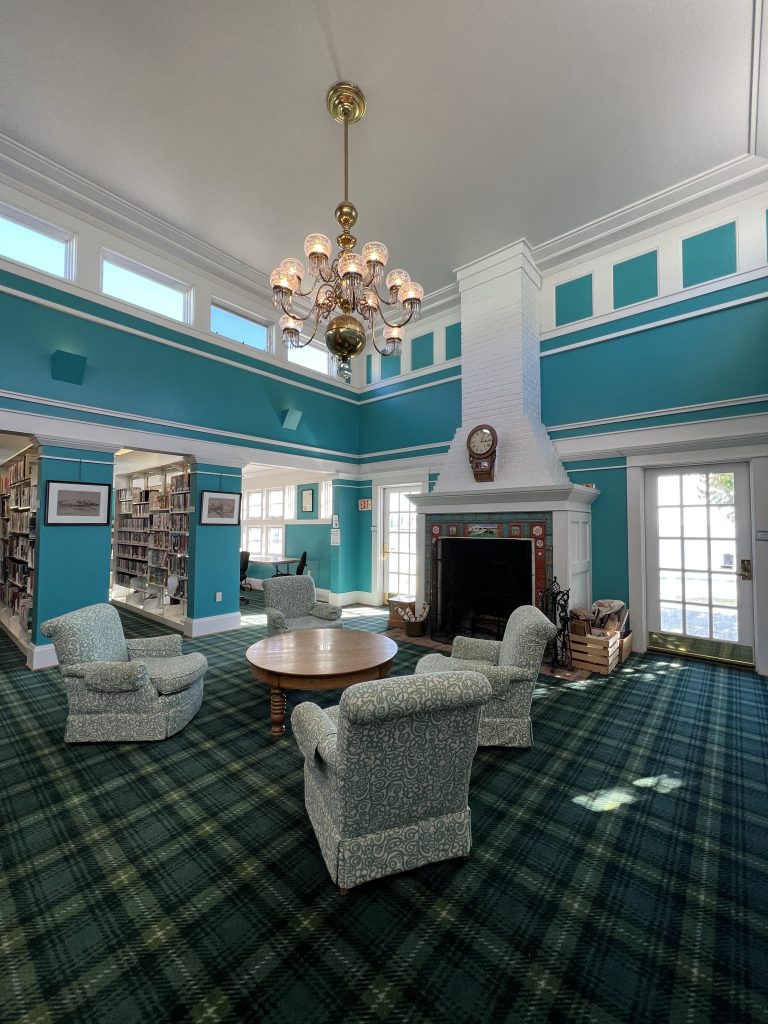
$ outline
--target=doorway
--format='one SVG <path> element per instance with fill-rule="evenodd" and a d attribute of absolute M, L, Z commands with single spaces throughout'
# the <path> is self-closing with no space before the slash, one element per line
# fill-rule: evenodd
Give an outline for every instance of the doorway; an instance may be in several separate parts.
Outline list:
<path fill-rule="evenodd" d="M 645 492 L 646 510 L 646 593 L 650 649 L 687 654 L 745 665 L 754 665 L 753 606 L 749 472 L 747 464 L 735 463 L 647 471 Z"/>
<path fill-rule="evenodd" d="M 382 555 L 383 573 L 382 577 L 384 602 L 393 596 L 415 597 L 418 586 L 417 555 L 417 512 L 406 496 L 422 492 L 422 487 L 418 484 L 383 487 L 383 544 Z"/>

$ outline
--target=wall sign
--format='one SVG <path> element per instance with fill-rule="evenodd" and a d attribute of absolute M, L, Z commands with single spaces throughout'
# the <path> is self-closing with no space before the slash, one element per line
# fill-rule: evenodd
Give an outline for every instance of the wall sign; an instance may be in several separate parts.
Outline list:
<path fill-rule="evenodd" d="M 372 511 L 372 498 L 363 498 L 358 500 L 358 511 Z"/>

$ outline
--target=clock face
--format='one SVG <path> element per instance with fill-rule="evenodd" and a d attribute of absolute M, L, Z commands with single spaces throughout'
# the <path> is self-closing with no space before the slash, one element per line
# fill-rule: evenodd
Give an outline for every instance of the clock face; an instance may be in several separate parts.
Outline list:
<path fill-rule="evenodd" d="M 479 427 L 470 434 L 468 441 L 468 447 L 473 454 L 480 456 L 485 455 L 491 450 L 494 445 L 494 437 L 490 430 L 486 427 Z"/>

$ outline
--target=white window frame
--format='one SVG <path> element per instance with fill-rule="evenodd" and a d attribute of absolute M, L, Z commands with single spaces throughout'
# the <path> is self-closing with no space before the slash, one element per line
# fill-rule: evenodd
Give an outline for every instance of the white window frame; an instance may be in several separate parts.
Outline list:
<path fill-rule="evenodd" d="M 241 524 L 241 532 L 242 550 L 250 550 L 249 543 L 249 530 L 260 530 L 262 555 L 271 554 L 285 555 L 286 521 L 291 521 L 295 516 L 295 484 L 247 488 L 244 493 L 242 505 L 244 512 Z M 281 515 L 272 516 L 268 515 L 269 507 L 269 491 L 283 491 L 282 510 Z M 257 492 L 261 493 L 262 516 L 258 518 L 248 516 L 250 495 Z M 277 552 L 268 552 L 269 529 L 279 528 L 281 532 L 281 550 Z"/>
<path fill-rule="evenodd" d="M 332 519 L 332 480 L 325 480 L 320 482 L 319 487 L 319 519 Z"/>
<path fill-rule="evenodd" d="M 76 236 L 74 232 L 59 227 L 32 214 L 0 201 L 0 216 L 3 218 L 53 240 L 65 244 L 65 271 L 63 276 L 59 276 L 34 265 L 22 262 L 11 257 L 0 254 L 0 258 L 47 275 L 56 280 L 75 281 L 75 255 L 76 247 L 75 242 Z"/>
<path fill-rule="evenodd" d="M 290 350 L 286 350 L 286 360 L 289 365 L 298 368 L 303 371 L 321 373 L 325 376 L 330 377 L 334 377 L 334 358 L 322 341 L 315 340 L 300 348 L 310 348 L 322 352 L 327 357 L 326 362 L 326 371 L 320 371 L 312 367 L 307 366 L 297 361 L 290 360 Z"/>
<path fill-rule="evenodd" d="M 107 295 L 106 297 L 118 302 L 122 302 L 149 313 L 154 316 L 160 316 L 172 323 L 183 323 L 191 327 L 193 320 L 193 286 L 141 262 L 106 248 L 102 248 L 100 256 L 99 285 L 101 293 L 105 295 L 104 288 L 104 266 L 106 262 L 183 294 L 183 320 L 180 321 L 121 297 Z"/>

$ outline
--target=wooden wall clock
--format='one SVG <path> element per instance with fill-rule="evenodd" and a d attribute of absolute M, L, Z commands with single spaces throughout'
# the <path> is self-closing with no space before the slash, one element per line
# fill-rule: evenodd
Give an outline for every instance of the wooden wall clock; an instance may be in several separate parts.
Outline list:
<path fill-rule="evenodd" d="M 467 446 L 470 463 L 476 482 L 490 482 L 494 481 L 494 475 L 498 437 L 496 430 L 488 424 L 480 424 L 470 430 L 467 439 Z"/>

